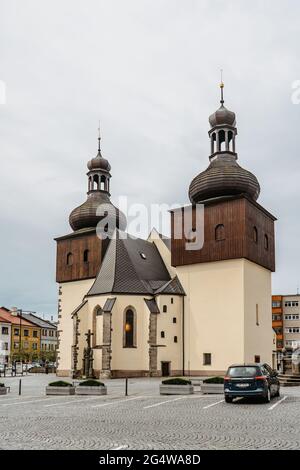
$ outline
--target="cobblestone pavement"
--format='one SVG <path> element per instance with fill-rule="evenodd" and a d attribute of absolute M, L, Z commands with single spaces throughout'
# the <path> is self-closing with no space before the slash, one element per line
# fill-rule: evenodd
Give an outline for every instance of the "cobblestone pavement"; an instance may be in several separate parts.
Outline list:
<path fill-rule="evenodd" d="M 121 379 L 107 381 L 108 395 L 97 397 L 74 396 L 50 397 L 45 395 L 45 385 L 55 378 L 50 375 L 33 375 L 22 378 L 22 395 L 18 396 L 19 379 L 15 378 L 0 379 L 11 386 L 11 392 L 6 396 L 0 396 L 0 449 L 116 449 L 120 447 L 130 449 L 265 449 L 300 449 L 300 387 L 282 388 L 280 399 L 274 398 L 269 405 L 259 401 L 239 400 L 232 404 L 224 403 L 222 395 L 204 396 L 197 392 L 191 396 L 160 396 L 158 390 L 160 379 L 129 379 L 129 397 L 124 397 L 125 381 Z"/>

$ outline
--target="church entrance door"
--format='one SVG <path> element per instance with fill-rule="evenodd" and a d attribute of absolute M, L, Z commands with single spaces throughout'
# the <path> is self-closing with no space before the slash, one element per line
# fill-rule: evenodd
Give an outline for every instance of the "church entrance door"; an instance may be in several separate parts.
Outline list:
<path fill-rule="evenodd" d="M 172 363 L 168 362 L 161 362 L 161 368 L 162 376 L 164 377 L 168 377 L 170 374 L 170 364 Z"/>

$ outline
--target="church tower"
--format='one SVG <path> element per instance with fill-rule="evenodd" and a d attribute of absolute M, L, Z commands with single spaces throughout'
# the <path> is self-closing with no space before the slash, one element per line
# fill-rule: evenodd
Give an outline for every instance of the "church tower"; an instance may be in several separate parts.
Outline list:
<path fill-rule="evenodd" d="M 82 303 L 83 298 L 91 287 L 99 270 L 109 243 L 109 238 L 100 238 L 97 233 L 97 225 L 105 218 L 106 224 L 103 231 L 112 230 L 116 227 L 122 230 L 126 229 L 126 219 L 124 214 L 110 202 L 110 191 L 111 167 L 109 161 L 102 156 L 100 142 L 101 144 L 100 129 L 99 131 L 97 155 L 87 163 L 88 173 L 87 171 L 88 188 L 86 201 L 72 211 L 69 217 L 69 222 L 73 232 L 55 239 L 57 243 L 56 272 L 56 280 L 59 285 L 59 305 L 58 309 L 59 327 L 58 375 L 70 375 L 71 371 L 70 367 L 75 357 L 72 353 L 73 335 L 73 323 L 71 315 L 75 308 Z"/>
<path fill-rule="evenodd" d="M 172 266 L 176 268 L 177 274 L 187 294 L 185 298 L 184 328 L 185 336 L 185 372 L 196 375 L 201 374 L 224 373 L 231 363 L 263 361 L 271 363 L 272 359 L 271 272 L 275 270 L 274 225 L 275 218 L 257 202 L 260 191 L 260 186 L 256 177 L 238 164 L 238 156 L 236 150 L 236 139 L 237 133 L 235 113 L 225 108 L 223 93 L 224 84 L 221 83 L 221 104 L 218 110 L 209 117 L 210 129 L 208 133 L 210 140 L 209 166 L 192 180 L 189 189 L 189 195 L 194 222 L 197 203 L 204 205 L 204 242 L 202 248 L 188 251 L 185 237 L 178 238 L 174 235 L 182 230 L 183 222 L 183 208 L 172 211 L 172 235 L 171 246 Z"/>

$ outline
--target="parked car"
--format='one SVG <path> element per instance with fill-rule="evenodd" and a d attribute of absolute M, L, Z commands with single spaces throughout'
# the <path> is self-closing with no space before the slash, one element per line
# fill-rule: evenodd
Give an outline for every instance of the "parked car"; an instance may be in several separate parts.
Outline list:
<path fill-rule="evenodd" d="M 266 402 L 270 402 L 271 398 L 275 396 L 280 396 L 280 385 L 277 372 L 272 369 L 269 365 L 264 363 L 264 364 L 242 364 L 231 365 L 228 369 L 224 381 L 224 389 L 225 401 L 230 404 L 235 397 L 262 397 Z"/>

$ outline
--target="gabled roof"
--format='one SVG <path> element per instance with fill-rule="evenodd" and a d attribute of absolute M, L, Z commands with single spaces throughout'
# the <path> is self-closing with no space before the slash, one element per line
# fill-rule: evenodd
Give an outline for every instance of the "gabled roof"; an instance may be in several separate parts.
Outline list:
<path fill-rule="evenodd" d="M 24 318 L 32 323 L 37 326 L 44 329 L 57 329 L 57 327 L 53 324 L 32 314 L 24 313 L 22 315 L 22 319 Z"/>
<path fill-rule="evenodd" d="M 0 311 L 1 317 L 15 325 L 20 325 L 20 316 L 18 315 L 13 315 L 8 309 L 4 308 L 0 308 Z M 33 323 L 25 319 L 24 314 L 23 314 L 21 318 L 21 325 L 24 326 L 31 326 L 31 327 L 35 326 Z"/>
<path fill-rule="evenodd" d="M 175 277 L 166 283 L 155 291 L 155 294 L 178 294 L 185 295 L 185 292 L 177 276 L 175 276 Z"/>
<path fill-rule="evenodd" d="M 154 294 L 157 289 L 161 288 L 171 280 L 170 276 L 162 259 L 159 252 L 154 243 L 134 237 L 116 230 L 114 238 L 110 242 L 101 267 L 95 281 L 87 295 L 90 296 L 110 293 L 119 294 Z M 182 292 L 174 292 L 174 294 Z"/>
<path fill-rule="evenodd" d="M 112 310 L 116 300 L 116 297 L 112 298 L 108 298 L 105 303 L 102 310 L 106 313 L 111 313 Z"/>
<path fill-rule="evenodd" d="M 8 320 L 0 316 L 0 322 L 9 323 L 11 323 L 10 320 Z"/>
<path fill-rule="evenodd" d="M 150 312 L 150 313 L 154 313 L 156 314 L 160 313 L 160 311 L 155 298 L 151 299 L 144 299 L 145 302 Z"/>

